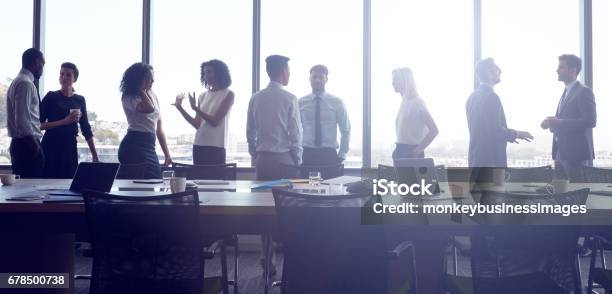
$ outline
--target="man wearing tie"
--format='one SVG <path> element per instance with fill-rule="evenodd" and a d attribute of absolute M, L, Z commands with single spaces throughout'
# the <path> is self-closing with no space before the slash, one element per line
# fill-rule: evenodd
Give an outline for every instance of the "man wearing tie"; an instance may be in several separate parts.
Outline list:
<path fill-rule="evenodd" d="M 577 77 L 581 69 L 581 62 L 580 58 L 574 55 L 567 54 L 559 56 L 559 63 L 557 71 L 558 76 L 558 80 L 565 84 L 565 88 L 558 104 L 555 116 L 548 117 L 541 124 L 542 129 L 549 129 L 553 134 L 552 156 L 555 161 L 555 168 L 562 168 L 567 172 L 581 166 L 592 166 L 594 156 L 593 133 L 593 129 L 596 125 L 596 106 L 593 91 L 578 81 Z"/>
<path fill-rule="evenodd" d="M 533 138 L 529 132 L 513 130 L 507 127 L 505 113 L 500 98 L 494 91 L 494 86 L 500 82 L 501 71 L 492 58 L 488 58 L 479 62 L 476 66 L 476 75 L 480 82 L 479 86 L 472 94 L 467 101 L 466 106 L 466 111 L 470 136 L 468 162 L 469 167 L 502 168 L 507 167 L 507 159 L 506 148 L 508 142 L 516 142 L 517 138 L 530 142 Z"/>
<path fill-rule="evenodd" d="M 319 165 L 333 165 L 341 162 L 344 160 L 349 149 L 350 131 L 350 123 L 345 105 L 341 99 L 326 92 L 325 87 L 328 80 L 328 70 L 326 66 L 322 65 L 315 65 L 310 70 L 310 82 L 312 89 L 312 93 L 299 99 L 300 114 L 303 130 L 303 165 L 308 166 Z M 341 137 L 339 146 L 337 140 L 337 130 L 339 130 Z"/>
<path fill-rule="evenodd" d="M 40 99 L 38 90 L 34 82 L 40 78 L 43 72 L 45 60 L 42 52 L 34 48 L 29 48 L 22 55 L 22 69 L 9 87 L 7 94 L 7 123 L 8 135 L 12 138 L 10 146 L 11 164 L 13 173 L 19 175 L 23 178 L 41 178 L 44 164 L 44 156 L 40 141 L 42 134 L 40 127 L 39 112 Z"/>

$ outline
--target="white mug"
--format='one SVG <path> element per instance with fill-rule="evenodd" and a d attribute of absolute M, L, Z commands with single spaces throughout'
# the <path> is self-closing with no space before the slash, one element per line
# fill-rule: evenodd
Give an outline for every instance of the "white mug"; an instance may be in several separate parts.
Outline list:
<path fill-rule="evenodd" d="M 72 114 L 73 113 L 77 113 L 79 118 L 81 117 L 81 109 L 77 108 L 75 109 L 70 109 L 70 113 Z"/>
<path fill-rule="evenodd" d="M 0 180 L 3 185 L 11 185 L 15 183 L 20 177 L 19 175 L 11 174 L 0 174 Z"/>
<path fill-rule="evenodd" d="M 174 193 L 185 192 L 186 186 L 186 178 L 184 177 L 173 177 L 171 178 L 170 179 L 170 184 L 171 192 Z"/>
<path fill-rule="evenodd" d="M 558 193 L 565 193 L 569 191 L 569 180 L 565 179 L 553 179 L 552 181 L 553 193 L 557 194 Z"/>

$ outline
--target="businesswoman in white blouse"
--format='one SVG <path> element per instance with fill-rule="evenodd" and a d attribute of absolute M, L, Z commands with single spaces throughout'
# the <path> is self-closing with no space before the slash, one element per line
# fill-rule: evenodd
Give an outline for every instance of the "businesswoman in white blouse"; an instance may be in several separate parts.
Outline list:
<path fill-rule="evenodd" d="M 162 127 L 162 123 L 158 98 L 151 89 L 154 81 L 153 76 L 153 69 L 150 65 L 142 63 L 135 63 L 126 70 L 121 83 L 122 101 L 123 108 L 128 122 L 128 131 L 120 145 L 118 153 L 118 159 L 121 164 L 145 164 L 145 170 L 144 178 L 151 179 L 158 179 L 162 177 L 161 173 L 161 169 L 155 149 L 156 139 L 158 140 L 165 157 L 164 165 L 170 165 L 172 161 L 166 141 L 166 137 Z"/>
<path fill-rule="evenodd" d="M 429 112 L 424 102 L 419 95 L 416 86 L 412 70 L 406 67 L 398 68 L 393 71 L 393 86 L 395 91 L 401 95 L 401 103 L 396 120 L 396 146 L 392 156 L 394 161 L 401 158 L 424 158 L 424 150 L 429 146 L 439 133 L 436 123 Z"/>
<path fill-rule="evenodd" d="M 174 105 L 186 121 L 196 129 L 196 132 L 193 145 L 193 161 L 194 165 L 218 165 L 226 163 L 226 149 L 225 147 L 228 135 L 229 117 L 231 108 L 234 102 L 234 94 L 229 88 L 232 82 L 228 67 L 225 63 L 219 60 L 215 59 L 201 63 L 201 69 L 200 80 L 206 91 L 200 94 L 197 103 L 195 93 L 188 94 L 191 109 L 195 112 L 195 116 L 191 116 L 182 106 L 182 101 L 185 97 L 184 93 L 177 95 Z"/>

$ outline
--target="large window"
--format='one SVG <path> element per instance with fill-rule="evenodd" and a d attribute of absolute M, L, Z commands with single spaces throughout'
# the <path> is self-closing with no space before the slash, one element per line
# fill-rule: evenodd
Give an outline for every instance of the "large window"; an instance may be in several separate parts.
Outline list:
<path fill-rule="evenodd" d="M 372 1 L 372 164 L 390 164 L 395 142 L 395 120 L 401 99 L 400 94 L 394 92 L 392 85 L 392 71 L 396 68 L 409 66 L 413 71 L 417 88 L 439 128 L 440 134 L 426 151 L 426 156 L 436 158 L 436 163 L 453 166 L 466 165 L 467 130 L 464 105 L 473 85 L 473 6 L 471 0 L 395 1 Z"/>
<path fill-rule="evenodd" d="M 33 21 L 33 1 L 12 1 L 10 5 L 2 5 L 0 12 L 0 24 L 2 43 L 0 47 L 0 147 L 0 164 L 6 164 L 10 163 L 8 148 L 10 144 L 10 139 L 7 134 L 6 125 L 6 93 L 11 81 L 18 73 L 21 67 L 21 54 L 28 48 L 32 47 Z"/>
<path fill-rule="evenodd" d="M 203 61 L 219 59 L 228 65 L 232 79 L 231 89 L 235 95 L 235 101 L 230 114 L 229 127 L 229 136 L 226 143 L 228 162 L 236 162 L 240 166 L 250 166 L 250 158 L 246 141 L 246 114 L 251 93 L 252 61 L 252 1 L 233 0 L 227 1 L 205 0 L 183 0 L 179 1 L 155 1 L 152 14 L 152 38 L 151 51 L 156 80 L 155 91 L 165 106 L 163 117 L 166 132 L 174 161 L 182 161 L 191 163 L 193 138 L 196 130 L 184 120 L 178 111 L 171 106 L 178 92 L 195 92 L 198 96 L 204 89 L 200 82 L 200 66 Z M 189 102 L 185 99 L 182 106 L 194 116 L 189 106 Z"/>
<path fill-rule="evenodd" d="M 608 167 L 612 167 L 612 136 L 610 135 L 612 130 L 612 116 L 608 115 L 608 111 L 612 108 L 612 87 L 610 84 L 610 78 L 612 75 L 612 37 L 610 37 L 610 29 L 612 26 L 612 19 L 609 17 L 612 12 L 612 1 L 606 0 L 593 0 L 593 60 L 594 80 L 593 84 L 598 113 L 597 122 L 597 126 L 594 131 L 594 142 L 596 153 L 595 165 Z"/>
<path fill-rule="evenodd" d="M 127 129 L 125 117 L 122 110 L 119 87 L 124 70 L 133 63 L 141 61 L 142 1 L 109 0 L 92 3 L 78 0 L 53 0 L 46 3 L 45 43 L 44 47 L 46 60 L 44 79 L 44 93 L 60 89 L 58 80 L 61 63 L 68 61 L 76 64 L 80 72 L 78 80 L 74 87 L 77 92 L 86 98 L 88 111 L 96 114 L 89 118 L 93 128 L 101 161 L 117 161 L 116 155 L 119 143 Z M 87 145 L 81 140 L 78 148 L 81 160 L 86 160 L 90 157 Z"/>
<path fill-rule="evenodd" d="M 504 106 L 509 127 L 529 131 L 536 139 L 530 143 L 511 144 L 508 149 L 508 165 L 513 166 L 534 166 L 552 163 L 551 154 L 552 134 L 539 128 L 541 121 L 548 116 L 553 116 L 564 89 L 563 83 L 558 81 L 556 71 L 558 63 L 558 56 L 562 54 L 575 54 L 580 56 L 580 0 L 540 0 L 536 1 L 524 0 L 505 1 L 501 0 L 482 1 L 483 57 L 493 57 L 502 70 L 501 82 L 496 88 Z"/>
<path fill-rule="evenodd" d="M 554 114 L 565 85 L 557 80 L 558 55 L 575 54 L 581 57 L 582 0 L 432 0 L 428 1 L 408 0 L 367 1 L 371 4 L 371 109 L 363 109 L 364 49 L 364 0 L 307 1 L 261 0 L 260 30 L 253 29 L 254 1 L 232 0 L 123 1 L 113 0 L 92 3 L 76 0 L 43 1 L 41 44 L 47 63 L 40 84 L 40 94 L 60 89 L 58 78 L 61 63 L 71 61 L 81 69 L 76 91 L 86 97 L 99 154 L 102 161 L 116 161 L 118 146 L 128 127 L 121 105 L 119 87 L 124 69 L 143 58 L 143 4 L 151 2 L 150 29 L 150 60 L 155 70 L 154 90 L 160 99 L 164 124 L 173 159 L 179 162 L 191 162 L 194 130 L 171 105 L 177 93 L 192 92 L 199 94 L 204 90 L 200 82 L 200 63 L 212 59 L 220 59 L 229 66 L 233 81 L 231 88 L 237 98 L 230 114 L 227 160 L 245 168 L 251 165 L 245 134 L 247 108 L 252 92 L 253 58 L 260 58 L 259 87 L 264 88 L 268 82 L 264 59 L 272 53 L 290 56 L 291 79 L 287 89 L 300 98 L 310 93 L 309 70 L 314 64 L 324 64 L 330 69 L 327 91 L 343 99 L 347 107 L 352 126 L 350 148 L 345 166 L 361 168 L 364 155 L 370 155 L 371 165 L 392 163 L 391 155 L 395 146 L 395 121 L 401 98 L 392 88 L 392 69 L 406 66 L 413 70 L 418 90 L 439 127 L 440 133 L 425 154 L 448 166 L 466 166 L 469 139 L 464 105 L 474 86 L 474 58 L 478 48 L 482 58 L 493 57 L 502 70 L 501 82 L 495 89 L 503 102 L 509 127 L 530 132 L 536 137 L 532 143 L 509 144 L 508 160 L 509 166 L 535 166 L 551 164 L 552 133 L 539 128 L 543 119 Z M 609 134 L 612 118 L 604 115 L 606 109 L 612 108 L 612 89 L 606 78 L 612 74 L 612 40 L 608 35 L 612 3 L 607 0 L 593 0 L 593 84 L 599 115 L 594 135 L 597 166 L 612 166 L 612 140 Z M 0 164 L 9 163 L 5 99 L 8 86 L 20 69 L 21 52 L 33 44 L 33 0 L 14 1 L 0 9 L 0 25 L 3 44 L 0 51 Z M 371 154 L 363 154 L 363 117 L 370 117 Z M 474 3 L 481 3 L 480 19 L 481 43 L 475 48 Z M 90 160 L 86 143 L 80 137 L 78 148 L 81 160 Z M 259 32 L 260 55 L 253 55 L 253 33 Z"/>
<path fill-rule="evenodd" d="M 291 77 L 287 89 L 299 98 L 312 92 L 309 81 L 309 69 L 316 64 L 325 64 L 329 70 L 327 91 L 343 99 L 346 105 L 351 123 L 351 132 L 350 149 L 345 162 L 346 167 L 361 167 L 362 155 L 362 113 L 363 47 L 363 3 L 350 0 L 327 1 L 323 0 L 304 1 L 262 0 L 261 46 L 261 72 L 260 87 L 265 87 L 269 80 L 265 71 L 265 58 L 272 54 L 284 55 L 290 58 Z"/>

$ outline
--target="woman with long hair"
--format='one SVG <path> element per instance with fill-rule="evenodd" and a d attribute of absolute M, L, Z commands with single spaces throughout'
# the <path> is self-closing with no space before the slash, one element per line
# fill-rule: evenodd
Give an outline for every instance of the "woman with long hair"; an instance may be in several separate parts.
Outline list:
<path fill-rule="evenodd" d="M 45 157 L 45 163 L 43 175 L 48 178 L 73 178 L 78 165 L 77 138 L 80 125 L 81 132 L 89 146 L 93 162 L 98 162 L 98 157 L 93 138 L 93 134 L 88 119 L 85 98 L 75 92 L 73 85 L 78 80 L 79 71 L 76 65 L 67 61 L 60 66 L 59 82 L 61 86 L 60 90 L 47 92 L 40 105 L 40 113 L 41 129 L 46 131 L 41 142 Z"/>
<path fill-rule="evenodd" d="M 200 77 L 202 85 L 207 90 L 200 94 L 196 105 L 195 93 L 189 93 L 189 100 L 192 110 L 195 111 L 195 116 L 191 116 L 182 106 L 182 102 L 185 97 L 184 93 L 177 95 L 174 105 L 186 121 L 196 129 L 193 147 L 193 163 L 196 165 L 205 165 L 226 164 L 226 151 L 225 147 L 228 130 L 229 113 L 234 101 L 234 93 L 228 88 L 231 84 L 231 77 L 227 66 L 224 62 L 214 59 L 202 63 Z"/>
<path fill-rule="evenodd" d="M 128 123 L 128 131 L 120 144 L 118 155 L 120 164 L 145 164 L 145 169 L 144 178 L 153 179 L 161 178 L 161 169 L 155 149 L 156 137 L 162 149 L 165 158 L 164 165 L 170 165 L 172 161 L 166 142 L 166 137 L 162 127 L 162 122 L 160 112 L 159 102 L 156 96 L 151 89 L 154 81 L 153 76 L 153 69 L 150 65 L 142 63 L 135 63 L 126 70 L 122 78 L 120 89 L 122 93 L 122 104 Z"/>
<path fill-rule="evenodd" d="M 402 98 L 401 104 L 396 119 L 396 147 L 392 156 L 394 161 L 400 158 L 424 158 L 424 151 L 439 133 L 436 123 L 429 112 L 424 102 L 420 97 L 416 87 L 412 70 L 410 68 L 405 67 L 393 70 L 393 85 L 395 92 L 400 93 Z"/>

